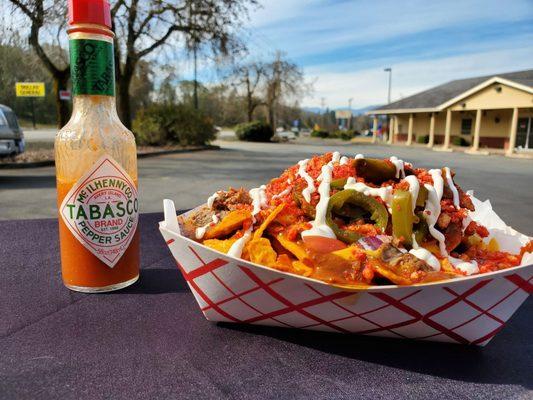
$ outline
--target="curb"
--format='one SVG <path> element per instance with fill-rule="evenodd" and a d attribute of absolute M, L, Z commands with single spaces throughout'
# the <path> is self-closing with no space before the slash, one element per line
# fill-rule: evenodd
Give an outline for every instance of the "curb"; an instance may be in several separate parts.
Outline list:
<path fill-rule="evenodd" d="M 186 149 L 165 150 L 141 153 L 136 154 L 138 159 L 144 158 L 155 157 L 163 155 L 175 154 L 193 152 L 208 150 L 220 150 L 220 146 L 216 145 L 206 145 L 201 147 Z M 43 161 L 32 162 L 24 163 L 0 163 L 0 169 L 24 169 L 54 166 L 56 161 L 52 160 L 45 160 Z"/>

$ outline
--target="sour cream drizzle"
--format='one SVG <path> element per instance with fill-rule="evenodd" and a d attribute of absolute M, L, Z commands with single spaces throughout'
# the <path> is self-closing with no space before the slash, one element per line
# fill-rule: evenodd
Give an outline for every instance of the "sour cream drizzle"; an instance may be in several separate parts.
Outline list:
<path fill-rule="evenodd" d="M 349 160 L 348 157 L 344 156 L 342 156 L 339 162 L 340 165 L 344 165 L 348 163 Z"/>
<path fill-rule="evenodd" d="M 449 256 L 448 258 L 450 262 L 455 268 L 460 270 L 468 275 L 471 275 L 479 272 L 479 267 L 476 261 L 469 262 Z"/>
<path fill-rule="evenodd" d="M 440 271 L 441 267 L 439 260 L 430 252 L 424 248 L 414 248 L 409 251 L 409 253 L 413 255 L 419 259 L 424 261 L 435 271 Z"/>
<path fill-rule="evenodd" d="M 446 256 L 448 255 L 445 244 L 445 238 L 443 234 L 434 227 L 441 212 L 441 207 L 440 203 L 443 193 L 444 182 L 442 176 L 442 171 L 439 169 L 431 169 L 428 173 L 432 176 L 433 182 L 433 186 L 428 184 L 424 185 L 428 192 L 428 197 L 426 203 L 425 209 L 423 214 L 428 226 L 430 234 L 439 242 L 440 251 L 442 256 Z"/>
<path fill-rule="evenodd" d="M 444 170 L 447 183 L 451 190 L 453 194 L 453 202 L 456 208 L 459 208 L 460 206 L 459 198 L 459 194 L 457 189 L 453 181 L 449 167 L 445 167 Z"/>
<path fill-rule="evenodd" d="M 413 215 L 416 207 L 416 202 L 418 197 L 420 186 L 419 182 L 416 176 L 412 175 L 405 177 L 404 180 L 405 181 L 409 183 L 409 192 L 411 195 L 412 207 Z"/>
<path fill-rule="evenodd" d="M 282 197 L 290 193 L 292 189 L 292 187 L 288 186 L 286 189 L 279 193 L 272 196 L 272 199 L 274 199 Z"/>
<path fill-rule="evenodd" d="M 394 164 L 394 165 L 396 169 L 396 174 L 395 176 L 397 179 L 406 177 L 405 176 L 404 163 L 404 161 L 394 156 L 393 156 L 388 159 Z"/>
<path fill-rule="evenodd" d="M 322 180 L 319 186 L 318 191 L 320 195 L 320 199 L 316 207 L 316 213 L 315 220 L 311 222 L 312 228 L 301 233 L 302 237 L 309 236 L 319 236 L 329 238 L 336 239 L 336 236 L 330 227 L 326 223 L 326 214 L 330 196 L 330 188 L 332 172 L 332 166 L 325 164 L 321 170 Z"/>
<path fill-rule="evenodd" d="M 380 197 L 387 205 L 390 208 L 392 200 L 392 193 L 393 189 L 392 186 L 388 186 L 376 188 L 371 187 L 361 182 L 357 182 L 354 177 L 349 177 L 344 187 L 345 190 L 354 190 L 368 196 Z"/>
<path fill-rule="evenodd" d="M 212 209 L 214 202 L 218 197 L 219 196 L 218 192 L 214 192 L 207 200 L 207 204 L 208 208 Z"/>
<path fill-rule="evenodd" d="M 358 159 L 363 159 L 366 157 L 362 154 L 355 154 L 357 155 L 353 158 L 357 160 Z"/>
<path fill-rule="evenodd" d="M 252 199 L 252 203 L 253 207 L 252 216 L 253 222 L 256 222 L 255 215 L 261 211 L 261 209 L 267 206 L 267 199 L 265 191 L 266 187 L 267 186 L 263 185 L 258 188 L 251 189 L 249 193 Z M 227 254 L 231 256 L 239 258 L 241 255 L 245 245 L 251 239 L 253 227 L 252 223 L 249 228 L 244 232 L 243 236 L 236 241 L 230 248 Z"/>
<path fill-rule="evenodd" d="M 219 219 L 217 215 L 215 213 L 212 217 L 212 221 L 201 227 L 196 228 L 195 233 L 196 240 L 197 239 L 201 239 L 203 238 L 205 234 L 207 229 L 213 224 L 214 224 L 218 223 Z"/>
<path fill-rule="evenodd" d="M 306 168 L 309 161 L 309 159 L 305 159 L 298 162 L 299 167 L 298 174 L 300 176 L 307 182 L 307 186 L 302 192 L 302 194 L 304 198 L 307 202 L 310 202 L 311 198 L 311 194 L 315 192 L 316 190 L 313 179 L 306 171 Z"/>

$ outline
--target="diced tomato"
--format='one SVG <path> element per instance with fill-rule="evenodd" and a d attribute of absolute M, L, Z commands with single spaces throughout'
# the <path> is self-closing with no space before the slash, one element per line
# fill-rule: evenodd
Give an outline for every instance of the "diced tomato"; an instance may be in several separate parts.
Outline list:
<path fill-rule="evenodd" d="M 328 253 L 346 248 L 346 244 L 336 239 L 322 237 L 320 236 L 304 236 L 303 241 L 306 248 L 312 251 L 319 253 Z"/>

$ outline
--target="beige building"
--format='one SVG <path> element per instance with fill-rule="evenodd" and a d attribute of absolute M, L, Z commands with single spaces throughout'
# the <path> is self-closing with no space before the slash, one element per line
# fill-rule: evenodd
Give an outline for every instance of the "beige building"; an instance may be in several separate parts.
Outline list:
<path fill-rule="evenodd" d="M 485 149 L 503 149 L 510 155 L 516 151 L 533 151 L 533 70 L 522 71 L 453 81 L 422 92 L 367 112 L 374 117 L 374 141 L 377 140 L 378 116 L 386 116 L 389 122 L 390 132 L 388 139 L 389 143 L 427 143 L 428 147 L 444 150 L 451 150 L 452 145 L 468 146 L 471 153 L 481 152 Z"/>

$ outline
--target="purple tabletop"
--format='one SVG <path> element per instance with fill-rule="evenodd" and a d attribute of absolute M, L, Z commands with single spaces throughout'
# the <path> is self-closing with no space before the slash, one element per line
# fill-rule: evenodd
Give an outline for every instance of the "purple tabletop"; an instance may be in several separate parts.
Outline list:
<path fill-rule="evenodd" d="M 145 214 L 141 216 L 142 267 L 140 281 L 126 290 L 107 294 L 89 295 L 72 292 L 63 287 L 60 274 L 56 220 L 0 221 L 0 318 L 0 399 L 36 398 L 87 399 L 220 398 L 411 398 L 473 398 L 492 399 L 531 398 L 533 391 L 532 299 L 528 299 L 502 332 L 485 349 L 458 345 L 408 341 L 274 328 L 211 323 L 205 320 L 180 274 L 158 230 L 162 214 Z"/>

